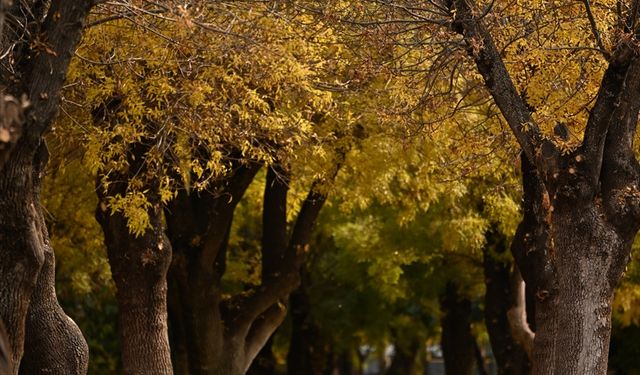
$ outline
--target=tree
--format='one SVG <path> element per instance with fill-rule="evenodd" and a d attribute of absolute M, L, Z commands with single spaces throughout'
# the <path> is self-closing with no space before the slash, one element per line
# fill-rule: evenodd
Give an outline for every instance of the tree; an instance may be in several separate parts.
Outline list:
<path fill-rule="evenodd" d="M 536 292 L 536 335 L 534 347 L 533 370 L 535 374 L 554 372 L 604 374 L 607 370 L 607 363 L 613 290 L 619 281 L 628 259 L 632 241 L 638 229 L 638 200 L 633 196 L 637 190 L 638 165 L 631 147 L 638 115 L 638 62 L 631 47 L 620 39 L 613 53 L 594 106 L 590 113 L 582 145 L 572 152 L 562 153 L 554 143 L 544 139 L 533 119 L 529 108 L 514 87 L 493 39 L 481 21 L 477 19 L 468 3 L 457 1 L 449 3 L 451 11 L 456 11 L 452 27 L 462 34 L 485 82 L 523 150 L 523 185 L 525 192 L 525 217 L 516 234 L 514 256 L 527 284 Z M 559 124 L 556 133 L 563 138 L 563 127 Z M 474 43 L 482 43 L 479 52 L 473 50 Z"/>
<path fill-rule="evenodd" d="M 92 44 L 83 45 L 71 75 L 75 88 L 69 92 L 69 103 L 87 102 L 92 106 L 68 111 L 80 121 L 90 118 L 96 127 L 82 134 L 89 139 L 87 155 L 97 173 L 98 219 L 103 228 L 119 300 L 124 372 L 131 373 L 152 369 L 160 373 L 170 372 L 167 325 L 171 324 L 174 370 L 179 373 L 243 373 L 284 316 L 284 301 L 297 282 L 297 269 L 305 252 L 311 230 L 344 154 L 334 150 L 333 142 L 345 138 L 332 129 L 337 116 L 331 116 L 334 104 L 330 93 L 314 87 L 310 67 L 318 61 L 316 57 L 331 49 L 322 46 L 315 50 L 293 36 L 298 32 L 284 21 L 269 16 L 270 8 L 221 4 L 204 12 L 208 27 L 190 27 L 202 22 L 177 9 L 155 5 L 162 16 L 141 17 L 131 24 L 116 13 L 113 22 L 94 21 L 99 26 L 91 30 Z M 221 279 L 225 272 L 227 244 L 235 207 L 262 165 L 269 168 L 265 193 L 262 284 L 230 298 L 222 293 Z M 289 220 L 285 212 L 290 175 L 311 186 L 288 239 Z M 238 34 L 211 32 L 211 24 L 225 19 L 228 5 L 247 21 L 238 26 Z M 296 160 L 304 152 L 322 152 L 323 159 L 313 171 Z M 166 309 L 166 273 L 169 272 L 169 324 Z M 150 37 L 141 45 L 138 31 Z M 145 58 L 127 59 L 143 50 Z M 167 269 L 173 251 L 171 270 Z"/>
<path fill-rule="evenodd" d="M 403 52 L 405 67 L 431 52 L 434 57 L 425 57 L 413 69 L 419 77 L 431 77 L 425 90 L 437 99 L 445 91 L 460 93 L 462 105 L 473 97 L 465 94 L 475 91 L 473 82 L 487 90 L 523 153 L 524 218 L 517 232 L 512 251 L 524 279 L 536 296 L 533 372 L 537 374 L 556 372 L 604 374 L 606 370 L 613 292 L 628 261 L 631 243 L 638 229 L 638 166 L 632 148 L 638 112 L 638 62 L 635 44 L 638 9 L 635 2 L 606 2 L 596 7 L 588 2 L 535 3 L 525 7 L 462 0 L 437 2 L 373 1 L 357 6 L 353 16 L 336 15 L 345 22 L 375 31 L 382 43 Z M 461 86 L 472 90 L 458 90 L 457 82 L 469 83 Z M 451 82 L 440 86 L 431 82 Z"/>
<path fill-rule="evenodd" d="M 0 246 L 1 250 L 0 271 L 2 279 L 0 290 L 0 315 L 7 327 L 13 356 L 11 360 L 12 373 L 39 373 L 44 367 L 57 374 L 85 374 L 88 360 L 86 343 L 78 328 L 63 312 L 56 299 L 54 285 L 54 258 L 44 221 L 39 194 L 41 181 L 48 158 L 48 152 L 42 137 L 49 128 L 58 109 L 60 93 L 72 55 L 79 41 L 85 20 L 94 2 L 88 1 L 72 2 L 54 1 L 47 5 L 38 2 L 22 1 L 6 9 L 7 21 L 3 30 L 3 50 L 10 52 L 3 55 L 1 75 L 1 83 L 7 93 L 16 98 L 26 97 L 32 106 L 26 117 L 21 137 L 17 140 L 0 173 Z M 3 135 L 6 130 L 7 118 L 3 118 Z"/>

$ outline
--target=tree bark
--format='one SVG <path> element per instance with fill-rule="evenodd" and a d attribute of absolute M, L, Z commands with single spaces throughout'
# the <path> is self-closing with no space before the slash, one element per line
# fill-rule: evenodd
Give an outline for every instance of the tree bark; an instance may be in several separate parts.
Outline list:
<path fill-rule="evenodd" d="M 172 348 L 176 374 L 216 374 L 223 373 L 219 366 L 230 359 L 223 359 L 224 352 L 231 352 L 225 346 L 225 332 L 221 309 L 222 298 L 219 285 L 224 269 L 228 236 L 235 208 L 261 166 L 253 163 L 246 165 L 232 165 L 232 172 L 215 187 L 206 191 L 188 193 L 182 190 L 170 204 L 166 212 L 168 229 L 167 233 L 175 253 L 169 272 L 169 282 L 170 296 L 169 304 L 172 327 Z"/>
<path fill-rule="evenodd" d="M 445 364 L 446 375 L 471 375 L 475 373 L 475 355 L 474 351 L 475 341 L 471 331 L 471 304 L 470 300 L 460 295 L 456 286 L 450 282 L 446 286 L 445 291 L 440 301 L 442 315 L 441 319 L 442 333 L 442 347 Z"/>
<path fill-rule="evenodd" d="M 87 373 L 89 352 L 87 344 L 79 328 L 64 312 L 58 302 L 55 291 L 55 256 L 50 244 L 48 235 L 41 209 L 40 209 L 37 226 L 43 240 L 44 262 L 32 296 L 26 321 L 26 329 L 25 350 L 20 369 L 20 374 L 40 374 L 79 375 Z"/>
<path fill-rule="evenodd" d="M 0 314 L 9 334 L 10 347 L 13 355 L 11 361 L 13 374 L 17 374 L 24 351 L 25 329 L 27 312 L 40 270 L 44 262 L 44 245 L 37 226 L 39 202 L 35 201 L 33 181 L 34 172 L 30 156 L 24 147 L 18 147 L 12 154 L 10 160 L 0 172 L 0 191 L 2 195 L 0 203 L 0 245 L 2 252 L 2 261 L 0 261 L 0 275 L 2 279 L 0 286 Z"/>
<path fill-rule="evenodd" d="M 8 16 L 29 15 L 24 21 L 11 26 L 3 23 L 2 50 L 10 50 L 0 67 L 0 81 L 3 88 L 0 135 L 0 316 L 7 329 L 12 357 L 10 362 L 12 374 L 17 374 L 24 351 L 25 333 L 29 332 L 29 344 L 35 355 L 49 346 L 54 351 L 25 365 L 53 369 L 58 373 L 75 373 L 86 368 L 86 344 L 73 323 L 62 312 L 55 300 L 53 288 L 53 256 L 49 255 L 48 237 L 41 223 L 42 215 L 38 192 L 46 159 L 46 150 L 42 137 L 54 119 L 60 102 L 60 93 L 72 55 L 79 41 L 85 20 L 93 3 L 89 1 L 52 1 L 48 7 L 21 2 L 7 9 L 8 3 L 3 0 L 2 5 Z M 33 329 L 38 326 L 53 334 L 60 333 L 54 325 L 59 318 L 70 330 L 56 337 L 45 337 Z M 46 34 L 48 53 L 30 47 L 34 40 Z M 21 99 L 10 108 L 5 101 L 5 93 Z M 21 113 L 28 100 L 32 107 L 27 114 Z M 29 312 L 32 297 L 34 301 L 33 311 Z M 27 314 L 31 314 L 27 330 Z M 16 26 L 30 30 L 15 30 Z M 22 124 L 21 132 L 16 128 Z M 37 282 L 38 290 L 34 292 Z"/>
<path fill-rule="evenodd" d="M 299 268 L 307 248 L 315 221 L 326 197 L 315 191 L 315 184 L 302 206 L 290 237 L 287 237 L 286 202 L 288 191 L 288 172 L 277 165 L 269 168 L 264 196 L 262 253 L 263 269 L 261 285 L 227 299 L 222 299 L 220 281 L 225 269 L 226 248 L 235 206 L 259 169 L 259 165 L 251 163 L 244 165 L 232 165 L 233 172 L 215 190 L 181 195 L 169 205 L 167 212 L 168 234 L 176 253 L 171 269 L 172 293 L 178 299 L 169 303 L 176 319 L 181 313 L 181 322 L 175 326 L 183 330 L 182 338 L 186 349 L 189 374 L 234 375 L 244 374 L 267 341 L 286 316 L 286 308 L 284 302 L 299 283 Z M 179 353 L 175 353 L 173 358 L 178 358 Z"/>
<path fill-rule="evenodd" d="M 640 169 L 633 147 L 640 108 L 640 59 L 634 46 L 621 37 L 616 41 L 587 122 L 582 144 L 572 152 L 561 152 L 554 142 L 544 137 L 532 116 L 530 108 L 515 88 L 493 38 L 471 3 L 465 0 L 454 0 L 446 2 L 453 15 L 453 29 L 461 35 L 489 91 L 515 136 L 523 152 L 522 162 L 524 199 L 524 217 L 517 230 L 512 251 L 524 279 L 535 295 L 535 321 L 536 331 L 533 354 L 533 374 L 606 374 L 609 339 L 611 328 L 611 304 L 614 288 L 618 283 L 628 262 L 633 240 L 640 227 Z M 557 124 L 555 134 L 566 141 L 562 127 Z M 634 20 L 637 15 L 634 11 L 629 17 Z"/>
<path fill-rule="evenodd" d="M 483 264 L 486 290 L 484 307 L 485 321 L 497 367 L 498 375 L 525 375 L 530 373 L 530 367 L 527 355 L 523 348 L 513 339 L 508 318 L 508 312 L 513 306 L 511 276 L 512 262 L 502 260 L 507 250 L 507 246 L 505 238 L 494 231 L 490 231 L 487 235 L 487 244 L 483 250 Z"/>
<path fill-rule="evenodd" d="M 116 294 L 119 309 L 118 330 L 121 342 L 123 368 L 125 374 L 137 375 L 146 374 L 173 374 L 169 347 L 166 299 L 167 295 L 166 276 L 171 259 L 171 246 L 166 238 L 162 221 L 162 208 L 156 202 L 148 212 L 150 219 L 150 227 L 138 238 L 129 232 L 126 219 L 122 213 L 109 213 L 104 195 L 97 208 L 96 216 L 104 231 L 107 250 L 113 277 L 117 289 Z"/>

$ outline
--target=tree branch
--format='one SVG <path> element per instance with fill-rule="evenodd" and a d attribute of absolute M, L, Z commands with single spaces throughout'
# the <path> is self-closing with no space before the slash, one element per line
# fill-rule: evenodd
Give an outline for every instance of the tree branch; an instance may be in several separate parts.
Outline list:
<path fill-rule="evenodd" d="M 326 182 L 323 178 L 314 181 L 310 190 L 298 214 L 288 246 L 275 250 L 270 248 L 268 253 L 263 248 L 263 260 L 268 255 L 269 273 L 267 277 L 263 276 L 262 285 L 258 288 L 237 296 L 229 301 L 226 309 L 232 322 L 227 325 L 233 328 L 233 334 L 247 335 L 252 322 L 266 310 L 279 300 L 288 298 L 289 294 L 298 287 L 300 280 L 299 270 L 305 256 L 318 215 L 327 198 L 326 193 L 316 189 L 319 185 Z M 268 172 L 266 195 L 269 191 L 270 184 L 277 188 L 271 191 L 278 194 L 269 204 L 275 215 L 274 222 L 282 221 L 276 216 L 283 215 L 282 209 L 277 208 L 276 203 L 284 204 L 286 197 L 281 196 L 286 191 L 285 186 L 279 186 L 284 181 L 277 179 L 277 171 L 273 169 L 271 179 Z M 331 172 L 330 177 L 331 181 L 335 178 L 345 153 L 339 152 L 339 161 Z M 277 226 L 270 222 L 269 227 L 277 231 L 282 231 L 281 226 Z M 266 243 L 270 246 L 277 244 L 276 242 Z M 267 198 L 265 194 L 265 209 L 267 206 Z M 265 223 L 270 219 L 265 217 Z M 281 244 L 280 238 L 277 243 Z M 263 230 L 267 230 L 267 226 Z"/>
<path fill-rule="evenodd" d="M 615 113 L 627 108 L 621 108 L 621 104 L 628 105 L 621 102 L 622 96 L 626 86 L 625 84 L 632 61 L 638 64 L 633 58 L 633 49 L 628 45 L 622 42 L 614 53 L 602 79 L 595 103 L 589 115 L 581 149 L 585 157 L 587 165 L 587 174 L 593 187 L 597 186 L 601 168 L 605 142 L 609 129 L 616 117 Z"/>
<path fill-rule="evenodd" d="M 594 16 L 592 12 L 589 0 L 583 0 L 583 1 L 589 22 L 590 22 L 591 30 L 596 40 L 596 42 L 600 51 L 607 60 L 610 60 L 610 55 L 607 51 L 604 45 L 599 32 L 597 26 Z"/>
<path fill-rule="evenodd" d="M 526 294 L 525 283 L 516 265 L 514 269 L 511 282 L 512 300 L 512 307 L 507 311 L 507 316 L 512 335 L 517 343 L 524 349 L 531 361 L 533 358 L 533 351 L 535 334 L 528 325 L 526 310 Z"/>
<path fill-rule="evenodd" d="M 263 211 L 262 256 L 262 280 L 264 281 L 274 277 L 278 277 L 281 272 L 282 265 L 285 261 L 285 251 L 287 247 L 287 214 L 286 210 L 289 179 L 289 173 L 287 169 L 280 165 L 276 164 L 269 167 L 268 169 L 264 194 Z"/>
<path fill-rule="evenodd" d="M 248 370 L 254 359 L 271 336 L 280 325 L 286 316 L 287 309 L 283 303 L 277 302 L 268 309 L 254 321 L 248 334 L 245 343 L 245 370 Z"/>
<path fill-rule="evenodd" d="M 466 0 L 447 0 L 448 6 L 453 15 L 453 29 L 461 35 L 466 43 L 469 55 L 474 59 L 480 73 L 485 80 L 485 84 L 516 138 L 523 152 L 532 163 L 536 163 L 536 150 L 542 141 L 542 137 L 538 126 L 534 121 L 526 104 L 517 91 L 514 85 L 491 35 L 482 22 L 475 17 L 472 8 Z"/>
<path fill-rule="evenodd" d="M 81 36 L 86 18 L 94 4 L 92 0 L 75 1 L 53 0 L 51 4 L 39 34 L 32 37 L 30 56 L 27 61 L 23 61 L 24 69 L 21 73 L 23 78 L 28 81 L 23 87 L 18 89 L 27 92 L 29 100 L 33 105 L 33 109 L 29 114 L 29 120 L 35 124 L 24 134 L 30 144 L 37 146 L 43 133 L 48 129 L 57 112 L 61 96 L 61 91 L 71 59 Z M 20 96 L 23 92 L 17 92 L 16 96 Z"/>

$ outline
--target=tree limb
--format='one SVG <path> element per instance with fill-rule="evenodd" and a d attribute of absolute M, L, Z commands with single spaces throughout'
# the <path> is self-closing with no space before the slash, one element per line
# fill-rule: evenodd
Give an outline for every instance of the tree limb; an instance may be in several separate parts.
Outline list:
<path fill-rule="evenodd" d="M 583 1 L 589 22 L 590 22 L 591 30 L 596 40 L 596 42 L 600 51 L 607 60 L 609 60 L 610 56 L 605 47 L 598 29 L 594 16 L 592 12 L 591 7 L 589 0 L 583 0 Z"/>
<path fill-rule="evenodd" d="M 248 334 L 245 343 L 245 370 L 248 370 L 253 361 L 262 348 L 282 322 L 286 316 L 287 309 L 283 303 L 277 302 L 268 309 L 254 321 Z"/>
<path fill-rule="evenodd" d="M 285 251 L 287 247 L 287 213 L 286 211 L 289 180 L 289 173 L 287 168 L 277 164 L 269 167 L 268 170 L 264 194 L 263 211 L 262 256 L 262 277 L 263 281 L 274 277 L 278 277 L 281 272 L 282 265 L 285 261 Z"/>
<path fill-rule="evenodd" d="M 536 163 L 536 150 L 542 141 L 542 137 L 538 126 L 533 119 L 527 106 L 515 87 L 491 35 L 482 22 L 475 17 L 470 4 L 465 0 L 448 0 L 447 3 L 453 15 L 453 29 L 462 36 L 467 45 L 468 53 L 475 61 L 479 71 L 485 80 L 485 84 L 507 122 L 526 157 L 533 163 Z"/>
<path fill-rule="evenodd" d="M 531 361 L 533 358 L 533 351 L 535 334 L 528 325 L 526 310 L 526 304 L 525 283 L 516 265 L 514 269 L 511 282 L 512 300 L 512 307 L 508 310 L 507 315 L 511 331 L 515 341 L 523 347 L 529 358 Z"/>
<path fill-rule="evenodd" d="M 61 91 L 71 59 L 81 36 L 86 18 L 94 4 L 92 0 L 75 1 L 53 0 L 38 35 L 32 36 L 30 56 L 24 64 L 24 71 L 20 72 L 27 82 L 22 88 L 23 92 L 15 93 L 18 97 L 24 92 L 28 92 L 28 97 L 33 106 L 28 118 L 35 124 L 24 134 L 29 142 L 35 146 L 40 143 L 40 137 L 49 127 L 57 113 L 61 95 Z"/>

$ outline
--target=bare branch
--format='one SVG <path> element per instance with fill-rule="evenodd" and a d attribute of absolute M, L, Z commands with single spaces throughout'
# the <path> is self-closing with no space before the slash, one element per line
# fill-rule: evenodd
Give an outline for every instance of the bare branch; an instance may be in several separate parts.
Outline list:
<path fill-rule="evenodd" d="M 596 40 L 599 50 L 602 52 L 605 59 L 609 60 L 610 54 L 606 50 L 597 27 L 595 19 L 593 14 L 591 8 L 589 0 L 583 0 L 583 1 L 589 22 L 590 22 L 591 30 Z"/>

